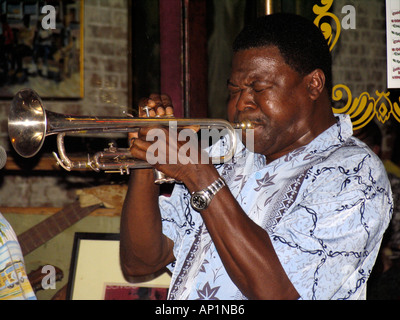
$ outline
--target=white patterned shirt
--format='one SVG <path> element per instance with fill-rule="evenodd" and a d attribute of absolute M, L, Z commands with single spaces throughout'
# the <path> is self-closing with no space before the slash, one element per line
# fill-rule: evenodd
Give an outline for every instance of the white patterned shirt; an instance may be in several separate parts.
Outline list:
<path fill-rule="evenodd" d="M 348 115 L 337 115 L 338 122 L 321 134 L 310 143 L 266 165 L 264 156 L 249 152 L 240 142 L 235 156 L 231 162 L 216 166 L 231 192 L 247 215 L 268 233 L 283 268 L 302 299 L 366 299 L 366 283 L 376 259 L 383 234 L 390 220 L 393 208 L 390 185 L 384 168 L 378 157 L 363 143 L 352 136 L 352 125 Z M 176 185 L 171 196 L 160 198 L 164 234 L 174 241 L 175 262 L 169 266 L 172 276 L 169 299 L 218 299 L 222 300 L 247 299 L 230 279 L 219 256 L 200 214 L 191 208 L 189 191 L 182 185 Z"/>

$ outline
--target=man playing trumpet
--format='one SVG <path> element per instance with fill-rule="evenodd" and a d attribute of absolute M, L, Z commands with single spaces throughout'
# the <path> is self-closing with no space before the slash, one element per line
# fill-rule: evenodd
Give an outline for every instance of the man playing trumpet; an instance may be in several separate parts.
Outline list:
<path fill-rule="evenodd" d="M 167 163 L 156 163 L 154 168 L 182 183 L 176 184 L 170 197 L 159 196 L 159 186 L 154 183 L 153 169 L 133 170 L 121 218 L 121 266 L 126 278 L 154 273 L 166 266 L 172 271 L 172 278 L 169 294 L 169 299 L 366 299 L 366 282 L 374 264 L 382 237 L 392 214 L 392 201 L 389 183 L 381 162 L 365 145 L 352 136 L 352 127 L 348 115 L 333 115 L 330 96 L 332 87 L 331 56 L 323 35 L 313 23 L 295 15 L 275 14 L 261 18 L 243 29 L 235 41 L 231 75 L 228 81 L 228 118 L 230 122 L 251 121 L 255 142 L 250 148 L 246 132 L 237 148 L 237 156 L 227 163 L 216 166 L 209 163 L 169 164 L 166 153 Z M 149 106 L 149 116 L 173 115 L 172 103 L 166 95 L 152 95 L 149 99 L 143 100 L 139 106 Z M 142 128 L 132 144 L 131 152 L 134 157 L 145 160 L 152 142 L 145 138 L 152 128 Z M 171 142 L 177 150 L 184 144 L 170 140 L 166 134 L 167 151 Z"/>

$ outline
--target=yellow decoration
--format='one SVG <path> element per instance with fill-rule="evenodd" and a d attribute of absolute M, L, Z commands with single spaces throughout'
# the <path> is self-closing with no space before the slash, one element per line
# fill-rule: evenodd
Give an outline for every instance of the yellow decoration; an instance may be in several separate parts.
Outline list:
<path fill-rule="evenodd" d="M 314 23 L 322 32 L 325 38 L 328 42 L 329 47 L 331 52 L 336 44 L 339 38 L 341 31 L 341 24 L 337 16 L 330 12 L 328 12 L 333 3 L 333 0 L 321 0 L 321 4 L 324 6 L 314 5 L 313 7 L 313 11 L 317 16 L 314 21 Z M 333 29 L 330 23 L 326 22 L 320 22 L 324 18 L 331 18 L 335 24 L 336 28 L 335 36 L 333 34 Z"/>
<path fill-rule="evenodd" d="M 337 108 L 333 108 L 334 113 L 344 113 L 349 114 L 353 124 L 353 129 L 356 130 L 363 127 L 375 117 L 383 124 L 392 116 L 398 121 L 400 122 L 400 108 L 397 102 L 392 103 L 389 98 L 390 93 L 385 93 L 376 91 L 377 98 L 371 97 L 368 92 L 363 92 L 360 96 L 353 99 L 352 96 L 351 91 L 346 85 L 340 84 L 333 87 L 332 97 L 333 101 L 343 101 L 343 90 L 347 96 L 347 101 L 343 107 Z"/>

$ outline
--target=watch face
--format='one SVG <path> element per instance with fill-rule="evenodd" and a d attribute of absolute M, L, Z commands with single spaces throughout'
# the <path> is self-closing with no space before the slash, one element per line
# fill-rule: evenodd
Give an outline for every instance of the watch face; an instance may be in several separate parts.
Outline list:
<path fill-rule="evenodd" d="M 194 196 L 193 199 L 193 204 L 198 208 L 204 208 L 206 206 L 206 202 L 204 198 L 205 197 L 199 196 Z"/>
<path fill-rule="evenodd" d="M 223 179 L 219 178 L 213 183 L 208 187 L 200 191 L 194 192 L 192 193 L 190 202 L 192 207 L 196 210 L 198 211 L 206 209 L 209 205 L 214 196 L 222 187 L 226 185 Z"/>
<path fill-rule="evenodd" d="M 195 194 L 193 194 L 191 200 L 191 204 L 194 209 L 201 210 L 205 209 L 208 205 L 209 204 L 209 200 L 206 195 L 199 193 Z"/>

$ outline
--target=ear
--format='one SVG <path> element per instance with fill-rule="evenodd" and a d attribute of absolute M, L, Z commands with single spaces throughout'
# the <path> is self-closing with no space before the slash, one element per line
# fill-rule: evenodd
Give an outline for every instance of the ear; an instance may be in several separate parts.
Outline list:
<path fill-rule="evenodd" d="M 316 69 L 313 71 L 305 77 L 307 85 L 307 89 L 309 94 L 309 97 L 313 100 L 317 100 L 321 94 L 325 87 L 325 76 L 324 72 L 320 69 Z"/>

